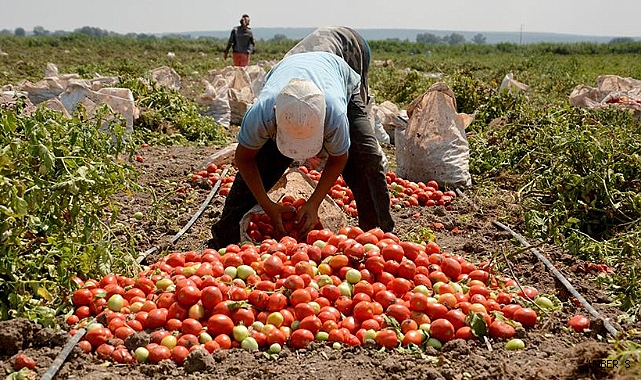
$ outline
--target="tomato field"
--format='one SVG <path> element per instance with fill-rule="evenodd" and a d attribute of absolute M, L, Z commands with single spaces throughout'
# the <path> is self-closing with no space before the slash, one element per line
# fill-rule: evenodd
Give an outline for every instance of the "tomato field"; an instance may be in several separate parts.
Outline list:
<path fill-rule="evenodd" d="M 217 163 L 217 154 L 234 141 L 237 126 L 224 129 L 200 114 L 192 100 L 207 69 L 220 68 L 221 41 L 98 39 L 79 37 L 1 38 L 6 66 L 0 77 L 7 84 L 37 79 L 49 58 L 66 72 L 118 75 L 143 109 L 128 143 L 114 146 L 82 113 L 66 120 L 54 111 L 38 110 L 28 116 L 20 102 L 0 109 L 2 148 L 0 294 L 0 365 L 10 379 L 44 377 L 55 367 L 55 378 L 219 378 L 468 379 L 635 378 L 640 372 L 641 353 L 638 230 L 639 202 L 638 120 L 617 109 L 585 110 L 567 106 L 567 96 L 576 84 L 594 84 L 598 75 L 611 74 L 641 78 L 640 46 L 568 45 L 446 47 L 373 40 L 373 59 L 394 63 L 371 68 L 371 86 L 379 101 L 390 100 L 403 107 L 433 84 L 435 72 L 455 90 L 459 111 L 477 114 L 469 129 L 471 188 L 444 188 L 432 181 L 416 183 L 394 176 L 394 145 L 383 146 L 392 167 L 387 176 L 396 227 L 394 233 L 358 229 L 353 197 L 340 178 L 329 194 L 346 214 L 349 224 L 337 232 L 319 228 L 300 238 L 292 227 L 288 236 L 275 236 L 268 220 L 256 215 L 246 232 L 255 240 L 216 249 L 206 248 L 211 223 L 218 218 L 235 172 L 228 158 Z M 142 86 L 135 77 L 166 63 L 184 76 L 180 92 Z M 527 95 L 497 91 L 500 78 L 509 70 L 535 89 Z M 289 48 L 282 42 L 265 42 L 255 59 L 273 60 Z M 71 350 L 60 364 L 53 361 L 67 346 Z M 176 51 L 177 61 L 166 62 L 166 51 Z M 293 198 L 281 200 L 296 207 L 305 200 Z M 318 172 L 301 167 L 313 181 Z M 125 51 L 134 59 L 117 59 Z M 431 57 L 416 54 L 430 48 Z"/>

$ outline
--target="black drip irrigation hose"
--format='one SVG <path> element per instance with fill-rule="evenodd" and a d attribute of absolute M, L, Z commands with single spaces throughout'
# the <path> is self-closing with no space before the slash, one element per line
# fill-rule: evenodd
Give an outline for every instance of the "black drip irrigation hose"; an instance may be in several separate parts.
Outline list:
<path fill-rule="evenodd" d="M 615 339 L 619 336 L 619 332 L 608 320 L 603 318 L 597 310 L 593 308 L 589 302 L 581 295 L 565 277 L 550 261 L 535 248 L 530 245 L 526 240 L 508 227 L 497 221 L 493 221 L 493 224 L 503 229 L 508 232 L 524 246 L 530 250 L 550 271 L 583 306 L 593 317 L 602 320 L 605 328 Z"/>
<path fill-rule="evenodd" d="M 52 364 L 45 373 L 40 380 L 49 380 L 53 379 L 59 369 L 64 363 L 66 359 L 71 352 L 75 346 L 82 338 L 86 334 L 86 329 L 83 328 L 76 331 L 76 333 L 65 345 Z"/>
<path fill-rule="evenodd" d="M 508 232 L 535 255 L 566 288 L 582 305 L 593 317 L 602 320 L 606 331 L 615 338 L 619 337 L 619 332 L 607 319 L 603 318 L 597 310 L 593 308 L 589 302 L 580 294 L 560 271 L 543 255 L 535 248 L 530 245 L 524 238 L 505 225 L 495 220 L 494 219 L 493 224 L 498 227 Z M 475 203 L 460 190 L 457 188 L 455 192 L 464 199 L 477 210 L 479 210 Z"/>
<path fill-rule="evenodd" d="M 52 364 L 45 373 L 41 379 L 42 380 L 49 380 L 53 379 L 59 369 L 64 363 L 66 359 L 76 345 L 86 333 L 86 329 L 83 328 L 76 331 L 75 335 L 67 342 Z M 229 167 L 226 167 L 221 174 L 219 179 L 215 184 L 207 197 L 199 209 L 179 232 L 170 239 L 172 244 L 176 242 L 195 222 L 202 214 L 208 206 L 220 187 L 222 180 L 227 174 Z M 137 257 L 136 261 L 140 264 L 148 255 L 153 253 L 160 249 L 160 246 L 155 246 Z M 94 321 L 87 323 L 90 324 Z"/>

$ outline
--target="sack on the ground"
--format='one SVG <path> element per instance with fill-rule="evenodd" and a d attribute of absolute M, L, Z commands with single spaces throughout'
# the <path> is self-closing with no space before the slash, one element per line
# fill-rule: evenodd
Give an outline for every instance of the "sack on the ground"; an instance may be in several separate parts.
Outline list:
<path fill-rule="evenodd" d="M 290 195 L 296 198 L 303 198 L 308 199 L 313 192 L 315 185 L 312 180 L 299 170 L 291 167 L 268 193 L 270 199 L 276 202 L 283 198 L 286 195 Z M 323 228 L 327 228 L 336 234 L 343 227 L 347 226 L 347 220 L 346 216 L 339 206 L 335 203 L 331 197 L 326 196 L 319 208 L 318 215 L 321 224 Z M 240 224 L 240 231 L 241 241 L 253 241 L 248 234 L 247 230 L 253 214 L 264 214 L 264 210 L 257 204 L 242 217 Z"/>
<path fill-rule="evenodd" d="M 397 127 L 395 131 L 397 170 L 397 175 L 408 180 L 419 182 L 437 181 L 441 186 L 471 186 L 471 178 L 469 172 L 469 148 L 465 130 L 474 118 L 470 115 L 457 113 L 454 93 L 445 83 L 440 82 L 431 86 L 424 94 L 413 101 L 408 108 L 409 122 L 404 130 Z"/>

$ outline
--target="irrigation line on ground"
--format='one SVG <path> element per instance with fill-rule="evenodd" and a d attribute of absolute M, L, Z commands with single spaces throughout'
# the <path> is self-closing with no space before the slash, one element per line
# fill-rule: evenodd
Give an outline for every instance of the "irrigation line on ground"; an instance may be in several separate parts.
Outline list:
<path fill-rule="evenodd" d="M 226 177 L 229 167 L 225 167 L 225 168 L 221 174 L 220 177 L 214 185 L 208 196 L 203 203 L 199 209 L 192 217 L 184 227 L 175 235 L 169 240 L 173 244 L 186 232 L 187 232 L 208 206 L 213 198 L 216 194 L 222 182 L 222 178 Z M 141 263 L 147 256 L 155 252 L 160 249 L 160 246 L 155 246 L 141 254 L 136 258 L 137 263 Z"/>
<path fill-rule="evenodd" d="M 77 330 L 73 337 L 67 342 L 61 351 L 55 359 L 52 364 L 47 370 L 42 377 L 41 380 L 49 380 L 53 379 L 59 369 L 64 363 L 66 359 L 76 345 L 82 338 L 87 332 L 85 328 Z M 87 324 L 87 326 L 95 322 L 95 318 Z"/>
<path fill-rule="evenodd" d="M 508 232 L 522 244 L 530 250 L 551 272 L 566 288 L 583 306 L 593 317 L 603 320 L 604 327 L 614 338 L 618 337 L 619 333 L 615 327 L 608 320 L 603 318 L 597 310 L 593 308 L 589 302 L 581 295 L 565 277 L 552 263 L 535 248 L 530 245 L 526 240 L 511 229 L 505 225 L 497 221 L 493 221 L 494 224 Z"/>

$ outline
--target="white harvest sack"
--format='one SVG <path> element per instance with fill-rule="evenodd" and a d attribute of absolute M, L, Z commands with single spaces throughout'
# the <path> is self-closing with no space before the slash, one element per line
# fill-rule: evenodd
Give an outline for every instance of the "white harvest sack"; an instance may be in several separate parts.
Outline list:
<path fill-rule="evenodd" d="M 404 130 L 397 127 L 395 131 L 395 136 L 397 167 L 397 176 L 416 182 L 435 180 L 442 186 L 471 186 L 471 178 L 469 172 L 469 148 L 465 130 L 474 118 L 470 115 L 457 113 L 454 93 L 445 83 L 440 82 L 431 86 L 424 94 L 413 101 L 408 108 L 409 121 L 407 126 Z"/>

